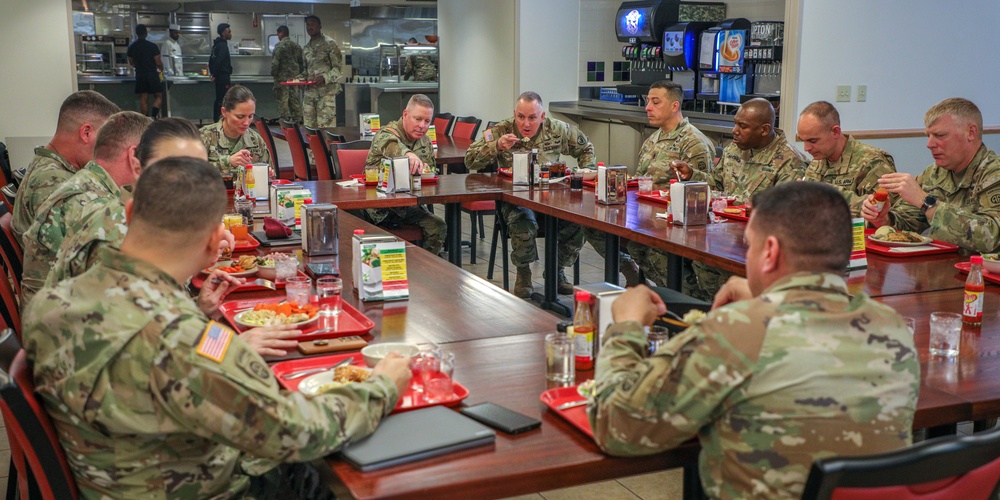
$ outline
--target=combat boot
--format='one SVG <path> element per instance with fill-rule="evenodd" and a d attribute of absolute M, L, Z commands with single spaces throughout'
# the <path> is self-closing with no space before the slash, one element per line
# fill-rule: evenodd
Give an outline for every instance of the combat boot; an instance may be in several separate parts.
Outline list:
<path fill-rule="evenodd" d="M 574 290 L 573 284 L 567 280 L 564 270 L 560 268 L 558 275 L 558 293 L 565 295 L 572 294 Z"/>
<path fill-rule="evenodd" d="M 517 273 L 513 292 L 516 297 L 523 298 L 529 298 L 533 290 L 533 287 L 530 268 L 526 266 L 516 268 Z"/>
<path fill-rule="evenodd" d="M 642 283 L 637 266 L 633 260 L 629 259 L 621 263 L 621 272 L 624 276 L 626 281 L 625 286 L 628 287 L 634 287 L 641 283 Z"/>

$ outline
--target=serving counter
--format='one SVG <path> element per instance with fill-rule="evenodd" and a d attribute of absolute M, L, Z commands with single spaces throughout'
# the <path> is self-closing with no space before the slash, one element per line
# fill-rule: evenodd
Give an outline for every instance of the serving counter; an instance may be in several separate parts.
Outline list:
<path fill-rule="evenodd" d="M 407 82 L 352 83 L 343 84 L 344 90 L 345 126 L 352 127 L 359 127 L 359 113 L 378 113 L 383 124 L 398 119 L 411 96 L 418 93 L 427 95 L 434 104 L 436 110 L 440 109 L 438 94 L 439 88 L 437 82 Z"/>

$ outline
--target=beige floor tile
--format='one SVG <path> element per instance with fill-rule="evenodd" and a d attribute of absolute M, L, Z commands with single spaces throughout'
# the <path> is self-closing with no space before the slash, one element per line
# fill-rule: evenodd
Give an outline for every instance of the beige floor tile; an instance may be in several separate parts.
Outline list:
<path fill-rule="evenodd" d="M 639 498 L 616 481 L 606 481 L 604 482 L 588 484 L 579 486 L 548 491 L 539 493 L 546 500 L 577 500 L 583 498 L 599 498 L 603 500 L 639 500 Z"/>
<path fill-rule="evenodd" d="M 522 495 L 513 497 L 509 497 L 502 500 L 545 500 L 545 498 L 537 493 L 532 494 Z"/>
<path fill-rule="evenodd" d="M 10 448 L 8 437 L 5 428 L 0 428 L 0 450 L 9 450 Z"/>
<path fill-rule="evenodd" d="M 7 476 L 3 476 L 5 477 L 0 477 L 0 492 L 6 493 L 7 488 L 9 479 Z"/>
<path fill-rule="evenodd" d="M 672 469 L 664 471 L 618 479 L 621 485 L 643 500 L 661 499 L 666 500 L 680 500 L 683 496 L 683 469 Z"/>

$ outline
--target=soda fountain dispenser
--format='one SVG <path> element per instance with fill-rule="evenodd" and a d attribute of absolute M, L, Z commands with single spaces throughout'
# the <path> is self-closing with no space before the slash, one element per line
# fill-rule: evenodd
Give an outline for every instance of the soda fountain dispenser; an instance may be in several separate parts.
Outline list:
<path fill-rule="evenodd" d="M 715 26 L 715 22 L 685 22 L 672 25 L 665 30 L 662 39 L 663 64 L 667 70 L 672 72 L 672 80 L 683 86 L 685 99 L 689 100 L 694 98 L 695 90 L 698 81 L 696 74 L 698 67 L 697 57 L 699 52 L 700 34 L 703 30 Z"/>
<path fill-rule="evenodd" d="M 783 31 L 784 23 L 777 21 L 758 21 L 751 24 L 749 46 L 744 49 L 744 58 L 749 76 L 747 88 L 748 94 L 762 95 L 767 94 L 776 94 L 780 89 L 781 64 L 783 48 Z"/>
<path fill-rule="evenodd" d="M 631 63 L 631 85 L 619 86 L 621 94 L 637 94 L 644 95 L 651 83 L 666 78 L 668 72 L 662 58 L 661 37 L 665 28 L 677 22 L 680 0 L 652 0 L 650 1 L 634 1 L 622 3 L 617 12 L 615 23 L 615 30 L 618 41 L 628 43 L 622 49 L 622 57 Z"/>

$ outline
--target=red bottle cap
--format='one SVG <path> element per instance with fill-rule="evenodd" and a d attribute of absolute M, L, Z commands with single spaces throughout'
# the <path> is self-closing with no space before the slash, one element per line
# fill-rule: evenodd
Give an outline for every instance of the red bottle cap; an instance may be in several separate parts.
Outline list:
<path fill-rule="evenodd" d="M 577 290 L 575 293 L 575 300 L 579 302 L 590 302 L 590 293 L 585 290 Z"/>
<path fill-rule="evenodd" d="M 980 255 L 974 255 L 970 257 L 970 263 L 974 265 L 978 264 L 982 265 L 983 261 L 983 257 Z"/>
<path fill-rule="evenodd" d="M 357 229 L 352 233 L 356 235 L 365 234 L 365 230 L 361 229 Z"/>

